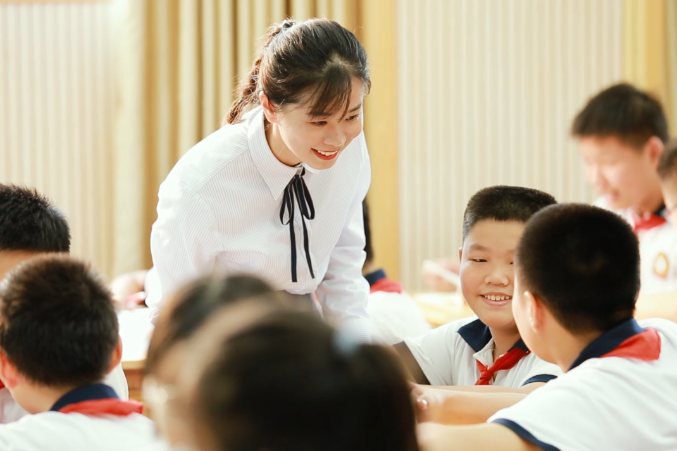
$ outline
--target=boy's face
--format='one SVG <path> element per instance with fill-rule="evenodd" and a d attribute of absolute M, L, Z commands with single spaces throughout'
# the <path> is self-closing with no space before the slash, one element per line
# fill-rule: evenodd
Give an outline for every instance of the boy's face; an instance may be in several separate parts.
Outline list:
<path fill-rule="evenodd" d="M 668 178 L 661 181 L 661 188 L 663 195 L 665 205 L 667 210 L 670 214 L 670 219 L 673 225 L 677 225 L 677 176 L 673 175 Z"/>
<path fill-rule="evenodd" d="M 34 257 L 39 254 L 34 252 L 18 251 L 11 250 L 13 251 L 0 251 L 0 281 L 12 270 L 19 265 L 30 258 Z"/>
<path fill-rule="evenodd" d="M 584 162 L 586 180 L 606 202 L 611 209 L 640 208 L 649 196 L 657 178 L 657 165 L 659 156 L 646 145 L 641 149 L 637 149 L 613 137 L 582 137 L 579 142 L 579 149 Z"/>
<path fill-rule="evenodd" d="M 463 246 L 460 252 L 460 272 L 462 293 L 467 302 L 483 323 L 491 328 L 515 328 L 512 312 L 513 282 L 514 278 L 513 257 L 520 238 L 524 230 L 524 224 L 516 221 L 506 221 L 484 220 L 474 225 L 463 242 Z"/>

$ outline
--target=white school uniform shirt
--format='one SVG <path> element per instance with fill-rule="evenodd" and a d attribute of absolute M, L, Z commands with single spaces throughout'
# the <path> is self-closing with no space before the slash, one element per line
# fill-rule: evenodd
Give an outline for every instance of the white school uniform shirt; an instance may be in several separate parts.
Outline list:
<path fill-rule="evenodd" d="M 32 415 L 28 415 L 13 423 L 0 425 L 0 450 L 17 451 L 139 451 L 154 447 L 162 443 L 157 434 L 155 425 L 149 418 L 136 413 L 126 416 L 107 415 L 103 416 L 91 416 L 78 413 L 64 413 L 48 411 Z"/>
<path fill-rule="evenodd" d="M 148 293 L 147 304 L 156 310 L 166 295 L 197 276 L 207 273 L 251 273 L 269 282 L 277 289 L 296 294 L 316 293 L 325 318 L 330 322 L 340 324 L 365 340 L 369 340 L 369 325 L 366 310 L 369 288 L 362 275 L 365 242 L 361 204 L 366 195 L 371 179 L 370 162 L 363 132 L 342 151 L 333 167 L 325 170 L 316 170 L 306 166 L 288 167 L 276 159 L 266 141 L 262 109 L 258 107 L 246 114 L 241 123 L 222 127 L 189 150 L 174 167 L 159 189 L 158 218 L 151 232 L 151 248 L 157 279 L 157 289 Z M 291 282 L 290 226 L 281 224 L 280 213 L 284 190 L 294 176 L 305 168 L 304 178 L 315 208 L 315 219 L 304 221 L 308 230 L 310 252 L 315 278 L 311 278 L 305 252 L 300 209 L 294 200 L 298 283 Z"/>
<path fill-rule="evenodd" d="M 431 385 L 444 386 L 464 386 L 475 385 L 480 376 L 477 361 L 488 367 L 493 364 L 494 341 L 489 328 L 476 317 L 471 317 L 448 323 L 430 331 L 421 336 L 404 340 Z M 561 374 L 559 367 L 541 360 L 532 352 L 524 357 L 511 369 L 497 371 L 491 385 L 513 388 L 520 388 L 533 382 L 548 382 Z M 514 346 L 527 350 L 521 338 Z"/>
<path fill-rule="evenodd" d="M 657 451 L 677 450 L 677 324 L 661 319 L 644 320 L 639 324 L 634 320 L 626 321 L 592 342 L 578 357 L 567 373 L 531 394 L 522 401 L 493 415 L 488 421 L 506 426 L 522 438 L 546 451 L 648 450 Z M 619 355 L 599 358 L 612 351 Z"/>
<path fill-rule="evenodd" d="M 384 270 L 380 269 L 365 276 L 371 287 L 367 309 L 369 316 L 371 334 L 375 343 L 389 346 L 400 342 L 406 338 L 422 335 L 432 328 L 415 302 L 401 287 L 398 283 L 388 279 Z M 400 291 L 380 291 L 379 287 L 385 282 L 399 286 Z"/>
<path fill-rule="evenodd" d="M 2 388 L 0 391 L 0 424 L 5 424 L 17 421 L 28 414 L 22 407 L 18 405 L 7 388 Z M 104 383 L 113 388 L 120 399 L 125 400 L 129 400 L 129 394 L 127 381 L 120 363 L 113 371 L 106 376 Z M 0 450 L 5 449 L 0 446 Z"/>
<path fill-rule="evenodd" d="M 661 214 L 667 222 L 647 230 L 641 230 L 637 232 L 640 249 L 640 269 L 641 293 L 655 293 L 677 291 L 677 227 L 670 222 L 669 215 L 666 210 L 662 209 Z M 634 228 L 635 217 L 630 209 L 615 210 L 610 208 L 603 198 L 599 198 L 593 204 L 597 206 L 615 212 L 625 219 Z"/>

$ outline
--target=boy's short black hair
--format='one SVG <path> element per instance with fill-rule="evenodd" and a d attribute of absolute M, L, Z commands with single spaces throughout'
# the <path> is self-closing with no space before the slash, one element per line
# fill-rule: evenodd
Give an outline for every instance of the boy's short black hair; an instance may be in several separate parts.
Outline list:
<path fill-rule="evenodd" d="M 61 252 L 70 252 L 70 231 L 68 223 L 64 215 L 46 198 L 33 189 L 11 185 L 0 184 L 0 251 Z"/>
<path fill-rule="evenodd" d="M 516 253 L 516 276 L 523 289 L 531 292 L 543 302 L 549 310 L 564 327 L 573 333 L 608 330 L 633 316 L 637 294 L 640 288 L 640 257 L 637 237 L 628 223 L 616 214 L 593 206 L 580 204 L 563 204 L 549 207 L 538 213 L 528 222 Z"/>
<path fill-rule="evenodd" d="M 202 371 L 194 398 L 192 419 L 212 434 L 216 449 L 263 450 L 342 450 L 363 451 L 380 449 L 392 451 L 418 451 L 415 429 L 416 421 L 404 370 L 398 359 L 383 347 L 355 342 L 350 336 L 335 331 L 315 315 L 291 311 L 277 311 L 268 314 L 243 330 L 222 339 L 215 350 L 215 357 Z"/>
<path fill-rule="evenodd" d="M 627 83 L 620 83 L 605 89 L 590 99 L 583 109 L 578 113 L 573 122 L 571 132 L 573 137 L 579 138 L 586 137 L 615 137 L 625 143 L 639 149 L 653 136 L 660 138 L 665 144 L 669 139 L 669 129 L 667 119 L 660 101 L 651 95 Z"/>
<path fill-rule="evenodd" d="M 365 237 L 365 247 L 366 257 L 365 264 L 373 262 L 374 254 L 371 239 L 371 234 L 369 214 L 369 209 L 368 204 L 366 199 L 362 203 L 363 213 L 363 217 Z"/>
<path fill-rule="evenodd" d="M 87 264 L 63 255 L 49 255 L 32 258 L 8 274 L 0 287 L 0 347 L 21 374 L 38 384 L 51 387 L 64 387 L 81 386 L 102 381 L 109 368 L 112 355 L 119 339 L 118 322 L 111 295 L 100 276 Z"/>
<path fill-rule="evenodd" d="M 661 157 L 658 168 L 659 175 L 662 180 L 673 179 L 677 174 L 677 139 L 674 139 L 667 144 L 664 152 Z"/>
<path fill-rule="evenodd" d="M 464 241 L 473 227 L 479 222 L 484 220 L 513 221 L 525 223 L 538 211 L 557 202 L 553 196 L 544 192 L 534 189 L 521 187 L 500 185 L 482 189 L 472 196 L 467 205 L 464 215 L 462 232 Z"/>

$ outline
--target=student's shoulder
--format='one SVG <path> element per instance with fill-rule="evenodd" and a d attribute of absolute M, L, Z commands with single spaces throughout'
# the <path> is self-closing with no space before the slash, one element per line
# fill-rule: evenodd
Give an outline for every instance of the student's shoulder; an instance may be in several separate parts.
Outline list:
<path fill-rule="evenodd" d="M 43 412 L 33 415 L 28 415 L 15 422 L 0 426 L 0 445 L 13 446 L 17 449 L 57 449 L 59 443 L 70 444 L 86 444 L 87 438 L 98 437 L 102 441 L 98 444 L 91 443 L 93 449 L 104 449 L 106 443 L 120 449 L 131 449 L 116 445 L 150 445 L 156 441 L 154 423 L 148 418 L 137 413 L 126 417 L 94 417 L 78 414 L 67 414 L 56 412 Z M 0 449 L 15 449 L 1 446 Z M 81 449 L 76 446 L 71 449 Z M 40 431 L 39 435 L 34 433 Z"/>
<path fill-rule="evenodd" d="M 674 322 L 667 319 L 659 318 L 651 318 L 638 321 L 639 325 L 644 328 L 648 328 L 657 330 L 661 336 L 663 340 L 667 340 L 673 347 L 677 347 L 677 323 Z"/>

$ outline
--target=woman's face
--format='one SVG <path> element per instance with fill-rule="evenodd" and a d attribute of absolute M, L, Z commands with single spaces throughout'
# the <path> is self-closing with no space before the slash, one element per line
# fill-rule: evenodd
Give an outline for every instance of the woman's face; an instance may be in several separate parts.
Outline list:
<path fill-rule="evenodd" d="M 348 109 L 344 117 L 343 110 L 337 112 L 333 115 L 328 117 L 314 117 L 309 115 L 310 108 L 306 105 L 289 105 L 273 111 L 266 107 L 267 102 L 263 101 L 266 118 L 276 128 L 268 138 L 270 146 L 276 156 L 282 163 L 292 166 L 302 163 L 319 170 L 330 168 L 336 163 L 342 152 L 362 131 L 362 122 L 364 90 L 363 81 L 353 77 Z"/>

